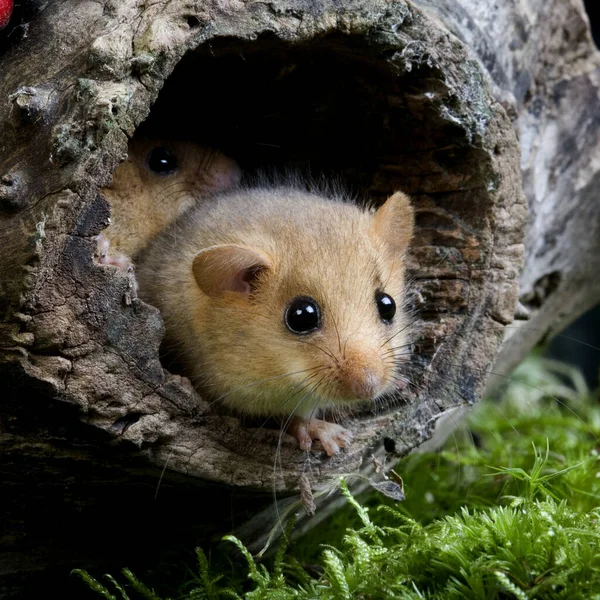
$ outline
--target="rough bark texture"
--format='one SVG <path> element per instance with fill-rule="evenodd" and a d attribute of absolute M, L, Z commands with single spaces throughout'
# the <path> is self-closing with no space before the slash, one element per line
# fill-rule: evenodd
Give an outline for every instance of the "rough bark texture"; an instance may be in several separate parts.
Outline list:
<path fill-rule="evenodd" d="M 588 20 L 582 1 L 518 0 L 514 2 L 487 3 L 474 0 L 450 1 L 418 2 L 421 7 L 435 11 L 449 28 L 476 53 L 495 84 L 494 93 L 513 116 L 520 141 L 523 184 L 529 208 L 525 264 L 520 280 L 519 303 L 514 327 L 507 329 L 507 339 L 497 360 L 489 384 L 490 390 L 498 386 L 534 345 L 555 335 L 583 313 L 600 302 L 600 210 L 598 200 L 600 193 L 600 56 L 591 39 Z"/>
<path fill-rule="evenodd" d="M 3 485 L 0 547 L 4 594 L 37 582 L 29 573 L 52 565 L 59 580 L 73 566 L 130 564 L 210 536 L 272 505 L 272 489 L 281 494 L 322 487 L 335 474 L 371 469 L 370 454 L 403 455 L 427 439 L 439 418 L 478 400 L 517 300 L 525 215 L 518 147 L 509 111 L 528 145 L 524 156 L 526 189 L 534 200 L 560 196 L 550 174 L 570 170 L 566 191 L 592 210 L 590 194 L 598 174 L 589 154 L 579 153 L 576 165 L 562 144 L 577 137 L 574 129 L 592 99 L 594 62 L 579 2 L 563 3 L 579 16 L 567 22 L 560 7 L 541 18 L 542 6 L 493 15 L 490 2 L 391 2 L 235 1 L 139 3 L 133 0 L 95 2 L 60 0 L 41 5 L 23 40 L 13 39 L 0 58 L 0 121 L 3 133 L 0 161 L 0 274 L 0 360 L 3 385 L 0 431 Z M 416 311 L 411 376 L 415 384 L 394 406 L 357 417 L 349 425 L 358 434 L 349 451 L 329 459 L 317 450 L 307 457 L 286 439 L 274 470 L 277 431 L 246 428 L 235 419 L 215 414 L 183 377 L 165 372 L 158 357 L 163 325 L 157 310 L 139 301 L 128 277 L 93 261 L 94 237 L 105 226 L 110 210 L 99 192 L 126 151 L 127 140 L 149 115 L 155 129 L 181 127 L 194 136 L 219 144 L 248 169 L 269 165 L 334 171 L 351 186 L 378 200 L 397 188 L 412 194 L 417 210 L 417 233 L 411 250 L 411 300 Z M 523 290 L 554 260 L 530 245 Z M 563 108 L 552 134 L 540 126 L 539 112 L 550 115 L 557 105 Z M 548 80 L 546 61 L 562 48 L 565 62 Z M 536 240 L 536 220 L 546 218 L 535 201 L 529 237 Z M 534 186 L 532 153 L 543 151 L 547 162 L 537 163 Z M 572 80 L 557 88 L 565 71 L 580 77 L 580 88 Z M 590 115 L 589 135 L 597 144 L 598 126 Z M 166 470 L 156 499 L 155 491 L 164 466 Z M 258 519 L 247 531 L 256 538 Z"/>

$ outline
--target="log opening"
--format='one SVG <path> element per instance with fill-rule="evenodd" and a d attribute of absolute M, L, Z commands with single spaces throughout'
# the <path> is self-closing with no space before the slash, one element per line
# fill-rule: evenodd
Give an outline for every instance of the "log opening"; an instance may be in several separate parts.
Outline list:
<path fill-rule="evenodd" d="M 355 430 L 364 430 L 352 461 L 357 466 L 366 446 L 385 439 L 386 451 L 404 455 L 415 443 L 403 443 L 396 424 L 410 423 L 419 407 L 422 388 L 448 395 L 442 402 L 444 409 L 476 401 L 480 377 L 455 368 L 459 352 L 468 352 L 465 331 L 474 331 L 488 306 L 470 288 L 485 287 L 494 248 L 489 243 L 498 175 L 493 157 L 503 153 L 502 141 L 490 142 L 488 125 L 495 119 L 477 63 L 467 61 L 460 94 L 453 90 L 439 67 L 415 40 L 400 49 L 379 43 L 369 35 L 328 34 L 302 43 L 290 43 L 266 32 L 252 41 L 231 37 L 214 39 L 187 53 L 168 78 L 141 131 L 159 136 L 180 135 L 216 146 L 237 160 L 245 171 L 290 169 L 335 179 L 364 198 L 382 199 L 399 188 L 413 196 L 417 211 L 417 231 L 412 246 L 409 293 L 416 316 L 413 330 L 415 352 L 408 373 L 415 386 L 398 396 L 397 404 L 385 412 L 379 406 L 352 423 Z M 253 429 L 236 431 L 234 427 L 227 448 L 237 453 L 237 446 L 256 454 L 269 471 L 278 434 L 258 434 Z M 112 428 L 122 433 L 144 416 L 143 408 L 134 414 L 127 413 L 114 420 Z M 288 442 L 284 460 L 302 470 L 303 459 Z M 447 380 L 443 360 L 450 362 L 456 374 Z M 277 485 L 285 489 L 299 485 L 288 478 Z M 200 400 L 196 413 L 208 412 Z M 441 367 L 430 368 L 433 355 Z M 422 441 L 429 433 L 426 427 L 418 439 Z M 499 320 L 511 320 L 505 313 Z M 191 92 L 201 86 L 201 94 Z"/>

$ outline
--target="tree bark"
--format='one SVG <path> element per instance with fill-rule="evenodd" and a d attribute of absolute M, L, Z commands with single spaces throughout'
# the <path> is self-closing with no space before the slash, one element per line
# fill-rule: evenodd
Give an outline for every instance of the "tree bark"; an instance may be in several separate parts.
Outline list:
<path fill-rule="evenodd" d="M 0 164 L 0 272 L 3 286 L 0 307 L 2 491 L 2 571 L 6 595 L 19 592 L 80 566 L 133 566 L 192 540 L 205 539 L 272 507 L 272 490 L 282 496 L 322 489 L 337 474 L 360 471 L 372 476 L 371 454 L 400 457 L 429 438 L 437 421 L 478 400 L 518 300 L 526 209 L 520 171 L 531 206 L 526 266 L 521 282 L 522 304 L 536 305 L 544 320 L 553 300 L 583 281 L 571 311 L 578 312 L 599 291 L 583 267 L 575 280 L 568 269 L 598 242 L 580 228 L 578 210 L 569 211 L 569 227 L 558 229 L 541 204 L 572 197 L 585 209 L 588 225 L 599 210 L 590 202 L 598 181 L 598 121 L 590 116 L 584 143 L 576 134 L 586 109 L 597 106 L 597 64 L 580 3 L 574 0 L 549 12 L 540 5 L 491 10 L 491 2 L 353 0 L 345 3 L 282 0 L 139 3 L 133 0 L 95 2 L 59 0 L 41 6 L 20 40 L 16 33 L 0 57 L 0 120 L 3 136 Z M 184 377 L 167 372 L 159 361 L 162 322 L 157 310 L 139 301 L 129 276 L 94 262 L 95 236 L 106 226 L 110 208 L 99 192 L 125 154 L 128 140 L 150 114 L 146 127 L 184 130 L 193 137 L 216 143 L 247 168 L 293 165 L 331 173 L 377 201 L 398 188 L 412 195 L 417 211 L 417 229 L 410 256 L 410 292 L 415 314 L 411 388 L 392 406 L 353 417 L 349 424 L 357 436 L 349 450 L 329 459 L 317 449 L 307 457 L 286 439 L 276 455 L 279 432 L 248 427 L 211 409 Z M 554 288 L 551 294 L 527 301 L 539 278 Z M 127 543 L 115 543 L 115 523 L 127 523 Z M 561 254 L 556 243 L 576 234 L 580 242 Z M 512 118 L 524 145 L 522 170 Z M 258 517 L 247 528 L 249 539 L 257 539 Z M 546 64 L 559 51 L 563 57 L 546 73 Z M 582 141 L 581 152 L 575 157 L 568 144 Z M 552 273 L 564 268 L 557 284 Z M 539 231 L 549 234 L 542 245 Z"/>
<path fill-rule="evenodd" d="M 424 10 L 431 11 L 475 53 L 491 80 L 493 93 L 513 120 L 521 147 L 521 171 L 529 212 L 525 243 L 525 258 L 519 284 L 519 299 L 513 323 L 506 328 L 504 343 L 492 369 L 488 373 L 486 393 L 492 394 L 506 383 L 513 368 L 521 362 L 533 347 L 552 338 L 585 312 L 600 302 L 600 280 L 596 275 L 600 268 L 600 208 L 597 200 L 600 188 L 600 55 L 592 40 L 588 18 L 582 1 L 556 2 L 519 0 L 515 3 L 490 3 L 473 0 L 451 1 L 417 1 Z"/>

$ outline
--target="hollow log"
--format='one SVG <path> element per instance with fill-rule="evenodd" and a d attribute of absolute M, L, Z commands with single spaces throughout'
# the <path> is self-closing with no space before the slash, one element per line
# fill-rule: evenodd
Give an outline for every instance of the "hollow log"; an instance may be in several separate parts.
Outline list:
<path fill-rule="evenodd" d="M 450 417 L 479 399 L 521 295 L 517 317 L 529 312 L 541 335 L 518 332 L 504 347 L 511 360 L 599 296 L 589 268 L 598 264 L 598 208 L 591 202 L 598 189 L 598 61 L 579 0 L 555 4 L 517 2 L 502 8 L 489 1 L 354 0 L 343 3 L 309 0 L 162 2 L 60 0 L 30 5 L 31 21 L 6 31 L 0 43 L 0 121 L 3 133 L 0 160 L 0 373 L 1 510 L 0 588 L 6 597 L 38 594 L 52 582 L 65 596 L 66 574 L 75 566 L 105 569 L 158 563 L 176 551 L 246 524 L 247 541 L 259 540 L 274 498 L 302 494 L 305 501 L 341 473 L 375 474 L 370 455 L 395 459 L 426 442 L 440 419 Z M 132 276 L 94 261 L 95 237 L 108 223 L 111 208 L 102 193 L 140 126 L 160 134 L 180 132 L 224 150 L 248 170 L 264 167 L 331 173 L 363 197 L 379 201 L 398 188 L 412 195 L 418 222 L 409 257 L 409 300 L 414 313 L 410 375 L 413 384 L 391 404 L 352 417 L 347 424 L 357 436 L 349 449 L 329 459 L 317 446 L 308 456 L 275 430 L 252 427 L 209 406 L 183 375 L 168 372 L 159 361 L 163 326 L 158 310 L 138 300 Z M 549 313 L 561 297 L 570 310 L 555 321 Z M 526 194 L 531 211 L 524 255 Z M 327 515 L 327 500 L 321 502 L 316 515 Z"/>

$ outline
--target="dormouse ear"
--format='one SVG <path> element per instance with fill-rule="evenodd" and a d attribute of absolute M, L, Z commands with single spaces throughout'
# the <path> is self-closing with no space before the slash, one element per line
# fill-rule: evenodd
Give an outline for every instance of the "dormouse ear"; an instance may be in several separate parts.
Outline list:
<path fill-rule="evenodd" d="M 412 237 L 414 228 L 414 210 L 408 197 L 401 192 L 396 192 L 386 200 L 386 202 L 380 207 L 372 218 L 372 222 L 369 229 L 369 235 L 385 244 L 393 254 L 402 253 L 405 251 Z"/>
<path fill-rule="evenodd" d="M 196 282 L 202 291 L 209 296 L 218 296 L 227 291 L 249 294 L 252 288 L 252 284 L 260 271 L 270 267 L 270 262 L 264 254 L 242 246 L 232 245 L 219 245 L 204 249 L 196 255 L 193 262 L 192 269 Z"/>

